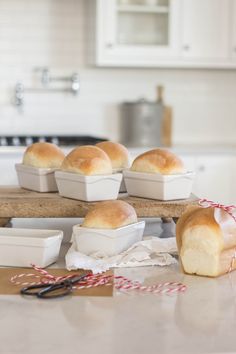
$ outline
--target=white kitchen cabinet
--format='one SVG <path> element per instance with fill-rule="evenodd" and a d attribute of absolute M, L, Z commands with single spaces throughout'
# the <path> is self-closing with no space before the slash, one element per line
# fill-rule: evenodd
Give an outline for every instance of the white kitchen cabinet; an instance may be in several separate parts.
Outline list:
<path fill-rule="evenodd" d="M 196 195 L 202 198 L 206 198 L 220 203 L 227 204 L 233 203 L 233 198 L 232 171 L 232 164 L 235 158 L 234 156 L 220 155 L 198 155 L 196 158 L 196 176 L 195 191 Z"/>
<path fill-rule="evenodd" d="M 181 15 L 182 19 L 182 29 L 181 31 L 183 40 L 182 41 L 182 55 L 186 58 L 194 60 L 209 60 L 213 61 L 222 60 L 226 60 L 229 56 L 230 23 L 230 10 L 231 0 L 182 0 L 182 11 Z"/>
<path fill-rule="evenodd" d="M 5 152 L 1 153 L 0 154 L 0 185 L 18 185 L 17 175 L 15 169 L 15 165 L 16 163 L 20 163 L 22 160 L 22 154 L 20 154 L 14 151 L 12 152 Z"/>
<path fill-rule="evenodd" d="M 236 68 L 236 0 L 96 0 L 89 0 L 88 3 L 91 10 L 89 18 L 93 16 L 93 30 L 95 39 L 93 61 L 97 66 L 158 67 L 203 68 Z"/>
<path fill-rule="evenodd" d="M 97 0 L 96 13 L 96 64 L 108 66 L 155 66 L 160 62 L 166 63 L 171 62 L 178 57 L 180 48 L 179 41 L 180 18 L 179 13 L 179 0 L 159 0 L 155 1 L 145 0 Z"/>
<path fill-rule="evenodd" d="M 179 154 L 184 163 L 187 170 L 193 170 L 196 174 L 195 179 L 193 187 L 193 193 L 200 198 L 205 198 L 221 203 L 225 204 L 229 204 L 236 203 L 236 183 L 233 181 L 236 181 L 236 157 L 232 154 L 220 154 Z"/>

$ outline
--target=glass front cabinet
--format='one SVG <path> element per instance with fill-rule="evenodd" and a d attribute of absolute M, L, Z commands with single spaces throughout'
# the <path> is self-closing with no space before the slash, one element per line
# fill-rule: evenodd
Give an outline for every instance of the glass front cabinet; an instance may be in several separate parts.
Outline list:
<path fill-rule="evenodd" d="M 134 66 L 155 64 L 161 59 L 165 61 L 178 57 L 179 39 L 179 32 L 175 29 L 179 28 L 178 21 L 179 18 L 178 13 L 178 0 L 98 0 L 97 5 L 97 57 L 97 64 L 118 65 L 130 65 Z"/>
<path fill-rule="evenodd" d="M 235 67 L 235 49 L 236 45 L 235 38 L 232 34 L 236 20 L 236 12 L 234 11 L 236 0 L 95 0 L 91 0 L 94 6 L 93 15 L 93 23 L 95 38 L 95 65 L 100 66 L 161 67 Z"/>

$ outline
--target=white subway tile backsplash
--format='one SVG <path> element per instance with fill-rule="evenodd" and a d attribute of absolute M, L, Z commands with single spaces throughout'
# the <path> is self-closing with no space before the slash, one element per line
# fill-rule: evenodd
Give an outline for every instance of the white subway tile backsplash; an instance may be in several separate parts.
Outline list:
<path fill-rule="evenodd" d="M 165 85 L 165 99 L 167 103 L 173 106 L 174 118 L 173 137 L 175 143 L 182 143 L 235 142 L 236 120 L 236 71 L 183 70 L 131 69 L 95 68 L 88 63 L 86 53 L 90 44 L 86 27 L 89 20 L 86 10 L 86 0 L 0 0 L 0 134 L 90 134 L 108 137 L 114 139 L 119 139 L 119 106 L 122 101 L 129 101 L 144 97 L 151 100 L 155 99 L 155 88 L 157 84 Z M 53 93 L 25 93 L 25 101 L 24 114 L 19 114 L 11 104 L 15 85 L 17 81 L 22 81 L 26 87 L 39 85 L 39 75 L 33 71 L 35 67 L 49 66 L 53 75 L 70 75 L 74 72 L 79 72 L 81 79 L 81 93 L 75 97 L 69 94 Z"/>

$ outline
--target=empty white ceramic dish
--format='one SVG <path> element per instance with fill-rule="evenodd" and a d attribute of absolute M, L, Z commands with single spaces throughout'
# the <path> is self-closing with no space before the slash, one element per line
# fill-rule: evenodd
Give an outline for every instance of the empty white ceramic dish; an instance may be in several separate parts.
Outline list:
<path fill-rule="evenodd" d="M 56 171 L 55 174 L 57 184 L 59 192 L 61 196 L 84 201 L 93 201 L 112 200 L 117 199 L 119 191 L 122 178 L 122 173 L 110 174 L 111 175 L 87 176 L 78 174 L 70 172 Z"/>
<path fill-rule="evenodd" d="M 181 174 L 170 175 L 166 175 L 147 173 L 133 172 L 135 171 L 125 170 L 123 172 L 128 194 L 132 196 L 161 200 L 165 201 L 170 200 L 187 199 L 190 195 L 192 190 L 195 173 L 191 171 Z"/>
<path fill-rule="evenodd" d="M 63 236 L 63 232 L 59 230 L 22 229 L 8 228 L 0 228 L 0 266 L 30 267 L 32 263 L 43 268 L 55 262 L 58 257 Z"/>
<path fill-rule="evenodd" d="M 16 164 L 15 166 L 17 173 L 19 185 L 23 188 L 39 192 L 53 192 L 58 191 L 58 190 L 55 178 L 55 170 L 57 169 L 47 168 L 38 168 L 21 164 Z"/>
<path fill-rule="evenodd" d="M 98 252 L 103 255 L 110 256 L 116 255 L 126 250 L 135 243 L 142 240 L 144 230 L 145 226 L 145 221 L 135 223 L 115 229 L 106 229 L 86 228 L 76 224 L 73 228 L 73 240 L 75 240 L 78 251 L 87 255 L 90 255 Z"/>

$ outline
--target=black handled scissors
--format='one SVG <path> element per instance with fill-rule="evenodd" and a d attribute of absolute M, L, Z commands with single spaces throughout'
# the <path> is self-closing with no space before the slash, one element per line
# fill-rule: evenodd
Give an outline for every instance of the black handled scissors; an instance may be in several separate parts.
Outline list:
<path fill-rule="evenodd" d="M 86 273 L 81 275 L 72 277 L 59 282 L 57 282 L 50 284 L 43 283 L 26 287 L 22 288 L 20 292 L 21 292 L 22 295 L 26 295 L 35 296 L 39 298 L 46 299 L 58 298 L 63 297 L 70 294 L 71 293 L 73 289 L 73 285 L 77 283 L 89 275 L 91 273 Z"/>

